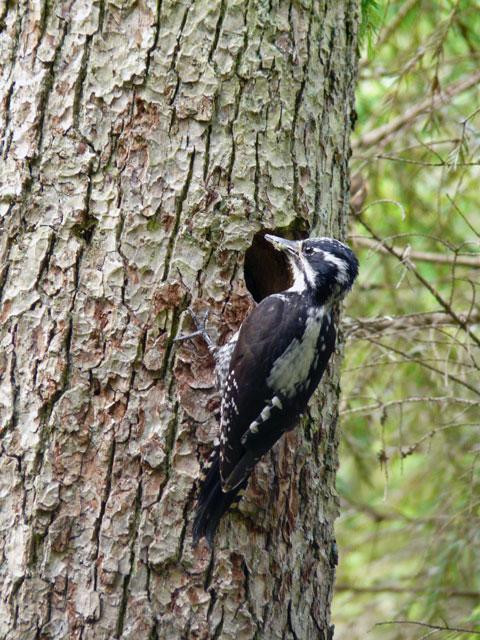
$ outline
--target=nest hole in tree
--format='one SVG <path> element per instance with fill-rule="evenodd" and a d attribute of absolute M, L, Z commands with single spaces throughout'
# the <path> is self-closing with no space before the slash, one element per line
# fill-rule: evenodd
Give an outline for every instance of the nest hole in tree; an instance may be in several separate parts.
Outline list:
<path fill-rule="evenodd" d="M 279 229 L 265 229 L 255 234 L 251 245 L 245 253 L 244 266 L 244 279 L 247 288 L 257 303 L 269 295 L 283 291 L 289 288 L 293 283 L 292 275 L 288 266 L 287 259 L 284 253 L 275 249 L 264 237 L 267 234 L 275 235 L 293 240 L 303 239 L 309 236 L 305 230 Z"/>

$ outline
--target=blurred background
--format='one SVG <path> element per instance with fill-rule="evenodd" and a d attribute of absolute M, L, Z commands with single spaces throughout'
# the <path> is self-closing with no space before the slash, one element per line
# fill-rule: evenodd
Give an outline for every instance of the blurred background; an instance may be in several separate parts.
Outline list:
<path fill-rule="evenodd" d="M 346 338 L 341 415 L 341 461 L 337 484 L 342 506 L 336 529 L 340 556 L 333 616 L 336 640 L 375 639 L 472 639 L 480 637 L 480 115 L 480 3 L 473 0 L 401 0 L 363 1 L 362 51 L 357 98 L 358 119 L 353 139 L 352 173 L 353 177 L 351 243 L 360 257 L 361 273 L 358 284 L 348 300 L 344 328 Z"/>

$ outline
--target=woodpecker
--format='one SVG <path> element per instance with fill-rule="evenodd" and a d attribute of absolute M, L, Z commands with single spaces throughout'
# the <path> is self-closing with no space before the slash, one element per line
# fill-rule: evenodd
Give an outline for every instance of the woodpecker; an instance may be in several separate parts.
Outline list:
<path fill-rule="evenodd" d="M 285 255 L 293 284 L 287 290 L 265 297 L 247 317 L 234 337 L 221 351 L 221 363 L 217 363 L 217 373 L 224 372 L 220 384 L 221 399 L 220 420 L 220 441 L 210 457 L 205 476 L 200 488 L 193 528 L 194 546 L 204 536 L 211 548 L 220 519 L 246 486 L 254 466 L 285 432 L 294 428 L 305 410 L 309 399 L 319 383 L 335 347 L 336 334 L 331 307 L 350 290 L 358 273 L 358 260 L 348 246 L 337 240 L 324 237 L 293 241 L 267 234 L 265 239 Z"/>

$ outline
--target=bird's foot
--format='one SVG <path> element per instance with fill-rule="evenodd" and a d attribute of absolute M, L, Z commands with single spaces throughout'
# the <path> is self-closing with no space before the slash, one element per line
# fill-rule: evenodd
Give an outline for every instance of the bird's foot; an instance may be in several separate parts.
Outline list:
<path fill-rule="evenodd" d="M 193 333 L 177 336 L 174 340 L 174 342 L 179 342 L 192 339 L 196 337 L 202 337 L 208 347 L 209 351 L 213 353 L 217 347 L 212 340 L 206 329 L 206 325 L 208 318 L 209 313 L 208 310 L 203 314 L 203 317 L 197 316 L 191 309 L 187 309 L 190 315 L 196 328 L 196 329 Z"/>

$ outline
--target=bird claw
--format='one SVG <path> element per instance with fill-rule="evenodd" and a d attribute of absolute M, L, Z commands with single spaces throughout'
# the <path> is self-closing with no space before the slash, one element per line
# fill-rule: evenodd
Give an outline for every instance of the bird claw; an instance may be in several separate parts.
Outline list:
<path fill-rule="evenodd" d="M 208 347 L 211 352 L 216 348 L 206 329 L 206 325 L 208 318 L 209 313 L 208 310 L 204 313 L 203 318 L 201 318 L 194 313 L 191 309 L 187 309 L 190 315 L 196 328 L 196 329 L 193 333 L 178 336 L 174 338 L 174 342 L 179 342 L 192 339 L 199 336 L 203 338 Z"/>

